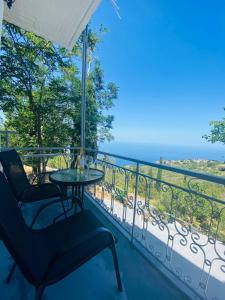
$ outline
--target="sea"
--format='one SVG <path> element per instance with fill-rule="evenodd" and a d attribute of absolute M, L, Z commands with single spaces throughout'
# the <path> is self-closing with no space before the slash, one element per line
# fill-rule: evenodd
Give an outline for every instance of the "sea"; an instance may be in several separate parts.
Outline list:
<path fill-rule="evenodd" d="M 164 160 L 182 160 L 193 159 L 200 160 L 198 159 L 207 160 L 214 160 L 224 162 L 225 160 L 225 145 L 209 144 L 196 146 L 191 145 L 172 145 L 135 143 L 130 143 L 112 142 L 110 143 L 104 143 L 99 145 L 99 150 L 113 154 L 114 154 L 145 161 L 148 162 L 154 162 L 159 161 L 161 156 Z"/>

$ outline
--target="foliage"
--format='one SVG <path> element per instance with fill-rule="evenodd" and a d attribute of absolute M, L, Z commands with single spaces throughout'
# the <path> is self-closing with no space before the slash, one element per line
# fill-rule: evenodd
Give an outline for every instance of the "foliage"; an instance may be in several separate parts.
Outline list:
<path fill-rule="evenodd" d="M 212 126 L 211 133 L 208 135 L 204 135 L 203 138 L 204 138 L 208 141 L 212 143 L 220 142 L 221 143 L 225 144 L 225 118 L 222 119 L 224 120 L 218 121 L 214 121 L 209 124 Z M 225 111 L 225 108 L 224 109 Z"/>
<path fill-rule="evenodd" d="M 18 135 L 12 139 L 15 146 L 62 146 L 67 145 L 76 146 L 80 144 L 80 117 L 81 95 L 81 78 L 79 70 L 81 50 L 82 46 L 81 40 L 77 43 L 71 52 L 57 46 L 29 32 L 26 32 L 11 24 L 4 22 L 3 26 L 2 47 L 0 54 L 0 64 L 1 70 L 0 79 L 1 83 L 0 88 L 0 107 L 3 111 L 5 115 L 5 128 L 16 130 Z M 113 105 L 113 102 L 117 97 L 118 90 L 114 83 L 104 84 L 104 74 L 99 61 L 94 58 L 94 52 L 98 43 L 100 42 L 100 36 L 96 33 L 90 30 L 88 34 L 89 46 L 89 71 L 87 81 L 87 121 L 86 126 L 87 138 L 86 143 L 87 147 L 97 147 L 97 140 L 103 141 L 112 139 L 110 129 L 112 128 L 113 116 L 105 114 Z M 106 30 L 101 27 L 100 34 Z"/>

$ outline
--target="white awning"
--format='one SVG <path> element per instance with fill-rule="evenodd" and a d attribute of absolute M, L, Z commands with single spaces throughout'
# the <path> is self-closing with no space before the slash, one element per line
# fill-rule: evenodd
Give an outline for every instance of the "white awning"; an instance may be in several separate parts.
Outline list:
<path fill-rule="evenodd" d="M 68 49 L 71 49 L 88 23 L 92 15 L 102 0 L 15 0 L 10 10 L 4 2 L 4 14 L 3 18 L 7 21 L 15 25 L 28 31 L 34 32 L 37 35 Z M 4 0 L 0 0 L 1 3 Z"/>

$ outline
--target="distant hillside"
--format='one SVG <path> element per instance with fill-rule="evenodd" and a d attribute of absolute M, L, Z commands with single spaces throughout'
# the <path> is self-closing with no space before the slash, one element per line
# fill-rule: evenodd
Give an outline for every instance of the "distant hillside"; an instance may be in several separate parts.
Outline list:
<path fill-rule="evenodd" d="M 200 159 L 194 160 L 189 159 L 185 160 L 163 160 L 163 164 L 165 164 L 169 166 L 177 167 L 194 171 L 199 172 L 207 173 L 219 176 L 225 176 L 225 163 L 222 163 L 218 161 L 212 160 L 206 160 Z M 156 162 L 159 163 L 159 161 Z"/>

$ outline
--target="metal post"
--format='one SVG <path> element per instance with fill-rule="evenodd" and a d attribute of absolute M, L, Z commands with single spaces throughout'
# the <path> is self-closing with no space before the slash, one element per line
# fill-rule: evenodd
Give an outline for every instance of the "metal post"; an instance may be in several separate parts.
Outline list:
<path fill-rule="evenodd" d="M 81 112 L 81 146 L 84 150 L 85 146 L 85 127 L 86 109 L 86 88 L 87 70 L 87 61 L 88 43 L 88 25 L 87 25 L 84 31 L 83 38 L 83 44 L 82 63 L 82 93 Z"/>
<path fill-rule="evenodd" d="M 136 215 L 137 202 L 138 192 L 138 187 L 139 171 L 139 162 L 137 162 L 136 171 L 135 184 L 135 188 L 134 203 L 133 221 L 132 228 L 131 238 L 131 242 L 133 242 L 134 234 L 135 221 Z"/>
<path fill-rule="evenodd" d="M 8 150 L 9 146 L 9 131 L 6 131 L 6 147 Z"/>

